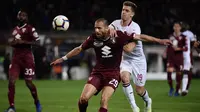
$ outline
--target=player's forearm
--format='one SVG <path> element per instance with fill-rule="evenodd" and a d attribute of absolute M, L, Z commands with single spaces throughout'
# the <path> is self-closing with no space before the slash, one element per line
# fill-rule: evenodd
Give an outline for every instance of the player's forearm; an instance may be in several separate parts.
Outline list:
<path fill-rule="evenodd" d="M 40 41 L 34 41 L 30 42 L 28 41 L 24 41 L 23 44 L 35 45 L 36 46 L 40 45 L 39 42 Z"/>
<path fill-rule="evenodd" d="M 143 34 L 141 34 L 139 38 L 140 38 L 140 40 L 149 42 L 153 42 L 160 43 L 161 40 L 159 38 L 155 38 L 155 37 Z"/>
<path fill-rule="evenodd" d="M 65 55 L 64 57 L 67 59 L 77 55 L 80 54 L 81 50 L 82 52 L 82 48 L 81 47 L 77 47 L 75 48 Z"/>
<path fill-rule="evenodd" d="M 183 48 L 178 47 L 174 47 L 174 50 L 177 51 L 187 51 L 189 49 L 186 47 L 181 47 Z"/>
<path fill-rule="evenodd" d="M 9 45 L 14 47 L 16 45 L 16 41 L 15 41 L 8 42 Z"/>

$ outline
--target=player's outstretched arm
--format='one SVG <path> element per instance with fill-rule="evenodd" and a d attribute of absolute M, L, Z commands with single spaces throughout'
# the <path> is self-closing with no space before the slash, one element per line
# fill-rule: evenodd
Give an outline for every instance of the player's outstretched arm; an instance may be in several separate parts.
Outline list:
<path fill-rule="evenodd" d="M 140 35 L 136 34 L 134 36 L 135 41 L 136 40 L 138 40 L 150 42 L 154 42 L 165 45 L 169 45 L 172 44 L 170 40 L 168 39 L 161 39 L 151 36 L 143 34 Z"/>
<path fill-rule="evenodd" d="M 80 45 L 79 47 L 77 47 L 72 50 L 64 56 L 63 57 L 56 60 L 51 63 L 50 65 L 55 65 L 61 63 L 69 58 L 70 58 L 79 54 L 81 54 L 79 53 L 83 50 L 82 49 Z"/>

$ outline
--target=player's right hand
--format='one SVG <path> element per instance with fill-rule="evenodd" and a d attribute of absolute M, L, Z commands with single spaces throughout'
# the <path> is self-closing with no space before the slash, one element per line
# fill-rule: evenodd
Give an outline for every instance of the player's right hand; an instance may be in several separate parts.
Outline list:
<path fill-rule="evenodd" d="M 54 65 L 62 63 L 64 60 L 61 58 L 60 58 L 56 60 L 51 63 L 50 65 Z"/>
<path fill-rule="evenodd" d="M 159 42 L 160 44 L 165 45 L 172 45 L 172 44 L 171 40 L 167 39 L 161 39 Z"/>

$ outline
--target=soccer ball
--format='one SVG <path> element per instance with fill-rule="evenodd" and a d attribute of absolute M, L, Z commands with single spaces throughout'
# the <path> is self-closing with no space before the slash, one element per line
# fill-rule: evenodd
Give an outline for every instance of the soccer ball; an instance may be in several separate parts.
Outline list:
<path fill-rule="evenodd" d="M 69 26 L 69 21 L 67 17 L 63 15 L 60 15 L 56 16 L 53 20 L 52 25 L 55 30 L 64 31 L 68 30 Z"/>

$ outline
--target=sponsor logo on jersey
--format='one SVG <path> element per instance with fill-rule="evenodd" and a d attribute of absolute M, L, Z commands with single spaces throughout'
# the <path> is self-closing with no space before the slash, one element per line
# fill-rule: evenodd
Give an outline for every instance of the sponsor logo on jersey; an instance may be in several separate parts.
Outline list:
<path fill-rule="evenodd" d="M 106 58 L 113 57 L 113 55 L 111 53 L 111 48 L 109 46 L 105 46 L 101 49 L 102 51 L 102 55 L 103 53 L 102 58 Z"/>
<path fill-rule="evenodd" d="M 102 43 L 104 42 L 100 41 L 95 40 L 93 44 L 93 45 L 97 47 L 100 47 L 104 44 Z"/>

